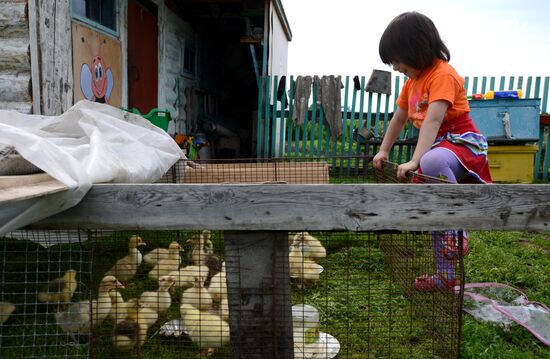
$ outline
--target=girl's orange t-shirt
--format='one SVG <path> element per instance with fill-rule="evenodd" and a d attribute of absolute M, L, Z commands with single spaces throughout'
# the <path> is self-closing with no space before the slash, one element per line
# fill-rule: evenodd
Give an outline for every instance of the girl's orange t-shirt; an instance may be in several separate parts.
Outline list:
<path fill-rule="evenodd" d="M 429 104 L 434 101 L 443 100 L 448 102 L 449 106 L 444 117 L 444 121 L 458 117 L 466 113 L 470 112 L 470 110 L 464 86 L 465 81 L 448 62 L 437 59 L 433 66 L 423 71 L 418 78 L 414 79 L 409 78 L 405 83 L 397 100 L 397 105 L 401 108 L 407 111 L 409 119 L 416 128 L 420 128 L 422 123 L 426 116 Z"/>

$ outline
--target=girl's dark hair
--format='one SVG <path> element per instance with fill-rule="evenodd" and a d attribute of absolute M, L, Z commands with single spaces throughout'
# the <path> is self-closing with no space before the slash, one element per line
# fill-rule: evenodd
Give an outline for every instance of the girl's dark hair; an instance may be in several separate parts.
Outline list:
<path fill-rule="evenodd" d="M 414 11 L 412 12 L 406 12 L 395 17 L 386 28 L 380 40 L 379 47 L 379 52 L 382 62 L 389 65 L 396 62 L 399 62 L 419 70 L 425 69 L 431 66 L 436 58 L 449 62 L 450 58 L 450 52 L 441 39 L 438 31 L 431 19 L 424 15 Z"/>

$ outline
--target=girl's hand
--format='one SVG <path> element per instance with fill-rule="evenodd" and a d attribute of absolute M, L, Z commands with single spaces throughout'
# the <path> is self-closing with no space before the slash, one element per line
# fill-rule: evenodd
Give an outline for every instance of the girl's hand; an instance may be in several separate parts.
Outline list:
<path fill-rule="evenodd" d="M 389 153 L 386 151 L 380 150 L 375 156 L 373 159 L 373 163 L 374 169 L 379 170 L 381 170 L 383 167 L 383 163 L 384 161 L 388 161 L 389 157 Z"/>
<path fill-rule="evenodd" d="M 397 177 L 400 179 L 406 179 L 408 171 L 416 171 L 419 167 L 419 162 L 415 160 L 410 161 L 402 164 L 398 166 L 397 171 Z"/>

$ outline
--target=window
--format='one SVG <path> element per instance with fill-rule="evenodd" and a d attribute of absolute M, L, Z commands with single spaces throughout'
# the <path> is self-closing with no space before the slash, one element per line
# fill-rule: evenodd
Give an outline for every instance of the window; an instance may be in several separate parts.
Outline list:
<path fill-rule="evenodd" d="M 180 54 L 179 58 L 180 74 L 186 76 L 190 77 L 194 77 L 196 70 L 196 53 L 194 45 L 194 41 L 187 36 L 180 35 L 178 37 L 178 41 Z"/>
<path fill-rule="evenodd" d="M 184 55 L 183 68 L 185 72 L 193 74 L 195 73 L 195 51 L 189 47 L 185 47 L 184 50 Z"/>
<path fill-rule="evenodd" d="M 111 33 L 117 33 L 117 15 L 116 0 L 72 0 L 72 16 L 84 22 L 97 26 L 99 29 L 106 30 Z"/>

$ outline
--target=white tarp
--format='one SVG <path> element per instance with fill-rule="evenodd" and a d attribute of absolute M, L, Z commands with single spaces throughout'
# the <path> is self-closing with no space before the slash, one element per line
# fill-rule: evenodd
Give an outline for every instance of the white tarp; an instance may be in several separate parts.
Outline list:
<path fill-rule="evenodd" d="M 5 223 L 0 223 L 0 236 L 69 208 L 78 204 L 94 183 L 152 183 L 161 178 L 175 162 L 184 157 L 183 152 L 168 134 L 142 117 L 108 105 L 82 100 L 60 116 L 47 116 L 27 115 L 11 111 L 0 111 L 0 145 L 14 146 L 21 156 L 70 188 L 68 191 L 45 196 L 27 210 Z"/>

